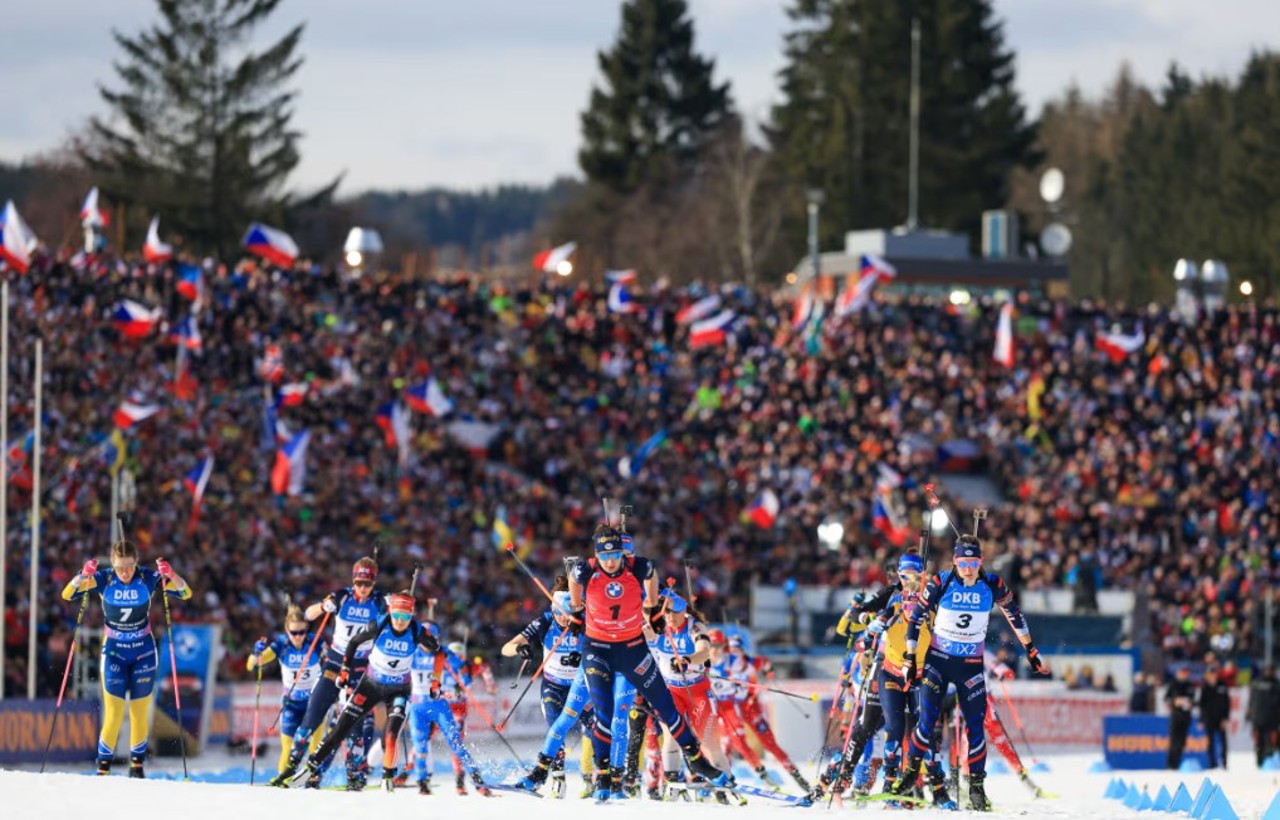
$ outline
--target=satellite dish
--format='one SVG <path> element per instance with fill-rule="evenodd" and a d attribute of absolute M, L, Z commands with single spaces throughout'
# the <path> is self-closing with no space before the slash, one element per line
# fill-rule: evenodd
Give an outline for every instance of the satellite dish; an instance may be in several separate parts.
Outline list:
<path fill-rule="evenodd" d="M 1056 222 L 1048 225 L 1040 234 L 1039 243 L 1044 252 L 1052 257 L 1062 257 L 1068 253 L 1072 244 L 1072 235 L 1070 231 L 1065 225 Z"/>
<path fill-rule="evenodd" d="M 1040 180 L 1039 187 L 1040 194 L 1045 203 L 1054 204 L 1060 200 L 1065 190 L 1065 178 L 1062 171 L 1054 167 L 1050 167 L 1043 174 Z"/>

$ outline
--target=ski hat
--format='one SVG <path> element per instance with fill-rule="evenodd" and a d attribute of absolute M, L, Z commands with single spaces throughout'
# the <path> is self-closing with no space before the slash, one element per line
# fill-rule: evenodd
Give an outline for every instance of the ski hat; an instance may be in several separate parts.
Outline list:
<path fill-rule="evenodd" d="M 668 588 L 660 591 L 660 596 L 667 598 L 667 607 L 669 612 L 678 613 L 685 613 L 688 607 L 687 602 L 672 589 Z"/>
<path fill-rule="evenodd" d="M 982 548 L 981 544 L 977 538 L 970 534 L 963 534 L 956 541 L 954 547 L 954 557 L 961 558 L 982 558 Z"/>
<path fill-rule="evenodd" d="M 552 607 L 553 615 L 568 617 L 570 614 L 571 597 L 569 592 L 565 591 L 558 591 L 553 594 Z"/>
<path fill-rule="evenodd" d="M 377 570 L 376 566 L 370 566 L 368 562 L 357 562 L 352 569 L 352 577 L 353 581 L 364 581 L 373 582 L 376 578 L 377 574 Z"/>
<path fill-rule="evenodd" d="M 592 536 L 592 545 L 596 553 L 622 550 L 624 548 L 621 536 L 613 527 L 606 525 L 601 525 Z"/>
<path fill-rule="evenodd" d="M 708 638 L 711 644 L 715 646 L 722 646 L 726 645 L 727 641 L 725 634 L 721 629 L 713 629 L 708 634 Z"/>
<path fill-rule="evenodd" d="M 412 616 L 415 606 L 415 601 L 412 596 L 399 593 L 395 593 L 389 597 L 389 612 L 392 616 L 401 615 Z"/>
<path fill-rule="evenodd" d="M 911 572 L 922 573 L 924 569 L 924 563 L 922 557 L 914 553 L 909 552 L 902 555 L 899 559 L 897 567 L 899 573 L 904 572 Z"/>
<path fill-rule="evenodd" d="M 463 643 L 459 641 L 455 641 L 448 644 L 446 648 L 451 652 L 461 658 L 463 658 L 465 650 Z"/>

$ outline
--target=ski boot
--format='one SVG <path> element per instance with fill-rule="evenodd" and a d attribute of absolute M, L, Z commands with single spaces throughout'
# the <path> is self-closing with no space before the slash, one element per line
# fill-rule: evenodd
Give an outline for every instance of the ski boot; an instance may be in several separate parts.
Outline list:
<path fill-rule="evenodd" d="M 477 794 L 484 797 L 492 797 L 492 792 L 489 787 L 485 784 L 481 775 L 478 770 L 471 772 L 470 776 L 474 788 Z M 459 775 L 459 782 L 462 782 L 463 775 Z M 459 789 L 460 793 L 465 793 L 460 785 Z"/>
<path fill-rule="evenodd" d="M 900 777 L 891 784 L 886 786 L 886 792 L 898 796 L 912 796 L 919 777 L 921 766 L 923 761 L 921 757 L 914 755 L 908 756 Z"/>
<path fill-rule="evenodd" d="M 295 777 L 302 762 L 303 751 L 296 745 L 291 751 L 284 767 L 277 775 L 269 781 L 268 785 L 281 788 L 288 788 Z"/>
<path fill-rule="evenodd" d="M 144 766 L 144 755 L 131 755 L 128 777 L 135 779 L 145 779 Z"/>
<path fill-rule="evenodd" d="M 951 798 L 947 788 L 947 782 L 940 772 L 935 774 L 931 773 L 930 780 L 930 784 L 932 791 L 932 798 L 935 807 L 948 810 L 958 810 L 959 807 L 956 801 Z"/>
<path fill-rule="evenodd" d="M 407 785 L 411 766 L 407 766 L 405 770 L 399 773 L 394 779 L 394 784 L 396 788 L 401 788 Z"/>
<path fill-rule="evenodd" d="M 788 774 L 795 780 L 800 787 L 801 791 L 807 793 L 810 789 L 810 785 L 806 778 L 803 776 L 798 768 L 793 767 L 788 770 Z M 768 777 L 767 769 L 765 775 L 761 777 L 767 782 L 771 782 L 772 778 Z M 778 789 L 781 784 L 771 783 Z M 765 768 L 762 764 L 761 769 Z"/>
<path fill-rule="evenodd" d="M 611 784 L 610 797 L 610 801 L 627 801 L 629 797 L 624 788 L 623 781 L 624 773 L 622 769 L 618 767 L 609 767 L 609 773 Z"/>
<path fill-rule="evenodd" d="M 704 779 L 713 786 L 722 787 L 730 787 L 734 784 L 731 775 L 718 769 L 707 760 L 695 742 L 681 748 L 689 770 L 694 775 Z"/>
<path fill-rule="evenodd" d="M 466 775 L 460 772 L 456 774 L 455 780 L 456 790 L 459 795 L 466 796 L 468 793 L 466 787 Z"/>
<path fill-rule="evenodd" d="M 589 799 L 593 797 L 595 789 L 593 781 L 586 776 L 584 776 L 582 789 L 579 794 L 579 799 Z"/>
<path fill-rule="evenodd" d="M 346 791 L 353 792 L 360 792 L 364 790 L 367 784 L 367 771 L 363 769 L 350 769 L 347 774 Z"/>
<path fill-rule="evenodd" d="M 860 762 L 854 767 L 853 784 L 853 789 L 855 796 L 864 797 L 868 795 L 871 787 L 870 766 L 864 762 Z"/>
<path fill-rule="evenodd" d="M 540 752 L 535 766 L 522 778 L 515 785 L 519 788 L 534 792 L 547 781 L 549 769 L 554 763 L 553 759 Z M 559 771 L 556 773 L 563 788 L 563 771 Z"/>
<path fill-rule="evenodd" d="M 975 811 L 981 811 L 986 812 L 991 810 L 991 805 L 985 793 L 985 772 L 971 773 L 969 780 L 969 796 L 970 808 Z"/>
<path fill-rule="evenodd" d="M 106 759 L 97 759 L 97 765 L 96 776 L 106 776 L 110 774 L 111 765 L 113 761 L 108 758 Z"/>
<path fill-rule="evenodd" d="M 419 780 L 418 781 L 418 793 L 421 795 L 431 795 L 432 793 L 429 778 L 424 778 Z"/>
<path fill-rule="evenodd" d="M 323 772 L 315 771 L 308 776 L 304 784 L 304 789 L 314 790 L 318 790 L 322 789 Z"/>
<path fill-rule="evenodd" d="M 639 797 L 640 792 L 639 773 L 635 769 L 629 768 L 624 773 L 621 780 L 624 793 L 630 798 L 635 798 Z"/>
<path fill-rule="evenodd" d="M 550 785 L 549 797 L 556 799 L 565 799 L 567 792 L 567 788 L 564 770 L 552 772 L 550 778 L 551 787 Z"/>
<path fill-rule="evenodd" d="M 593 792 L 593 796 L 597 803 L 607 802 L 610 798 L 612 787 L 611 777 L 608 772 L 598 772 L 595 777 Z"/>
<path fill-rule="evenodd" d="M 382 790 L 389 792 L 394 792 L 396 788 L 395 781 L 397 774 L 396 768 L 389 769 L 384 767 L 382 774 Z"/>

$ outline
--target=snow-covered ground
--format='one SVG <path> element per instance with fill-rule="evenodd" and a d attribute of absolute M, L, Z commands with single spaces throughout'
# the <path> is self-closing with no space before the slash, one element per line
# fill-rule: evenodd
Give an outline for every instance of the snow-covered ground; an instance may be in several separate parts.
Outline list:
<path fill-rule="evenodd" d="M 162 780 L 132 781 L 121 775 L 105 778 L 87 777 L 88 766 L 43 775 L 30 771 L 0 770 L 0 817 L 15 820 L 81 812 L 145 811 L 148 804 L 154 812 L 189 820 L 242 820 L 253 817 L 297 817 L 309 820 L 352 820 L 353 813 L 374 807 L 382 813 L 389 808 L 482 820 L 511 820 L 514 811 L 524 820 L 564 820 L 566 809 L 578 816 L 600 811 L 615 817 L 651 817 L 658 808 L 666 820 L 725 813 L 747 820 L 797 812 L 774 800 L 752 799 L 748 808 L 676 803 L 658 804 L 645 800 L 602 806 L 572 798 L 562 802 L 506 793 L 492 799 L 452 794 L 451 777 L 436 776 L 437 794 L 427 797 L 410 788 L 389 794 L 374 789 L 358 794 L 330 791 L 281 790 L 237 784 Z M 1222 787 L 1240 820 L 1260 817 L 1280 789 L 1280 772 L 1260 772 L 1241 754 L 1230 771 L 1184 774 L 1157 772 L 1094 773 L 1089 767 L 1100 758 L 1097 754 L 1056 755 L 1045 760 L 1049 770 L 1032 775 L 1042 788 L 1058 795 L 1052 799 L 1036 799 L 1013 775 L 991 775 L 987 789 L 1000 814 L 1050 818 L 1134 818 L 1147 816 L 1101 796 L 1113 775 L 1156 793 L 1163 783 L 1172 791 L 1183 781 L 1194 796 L 1205 774 Z M 207 756 L 192 761 L 192 771 L 206 773 L 245 765 L 245 759 Z M 149 775 L 181 774 L 181 761 L 166 759 L 149 763 Z M 911 813 L 912 818 L 944 818 L 951 813 L 933 810 Z M 825 805 L 798 812 L 829 812 Z M 858 811 L 889 811 L 873 804 Z M 260 761 L 259 775 L 274 761 Z M 572 773 L 570 783 L 575 790 L 580 778 Z"/>

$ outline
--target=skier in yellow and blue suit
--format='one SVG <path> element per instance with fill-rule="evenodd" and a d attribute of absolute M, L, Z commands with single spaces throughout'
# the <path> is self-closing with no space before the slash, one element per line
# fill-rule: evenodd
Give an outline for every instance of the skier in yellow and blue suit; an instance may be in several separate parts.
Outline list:
<path fill-rule="evenodd" d="M 157 560 L 155 570 L 139 566 L 136 546 L 129 541 L 116 541 L 111 548 L 111 567 L 99 569 L 96 560 L 90 559 L 64 589 L 63 600 L 75 601 L 92 591 L 98 592 L 104 613 L 104 638 L 101 661 L 101 677 L 103 689 L 103 722 L 97 750 L 97 774 L 109 774 L 128 698 L 130 718 L 130 777 L 142 778 L 148 742 L 148 714 L 157 671 L 157 649 L 150 625 L 150 610 L 153 594 L 163 579 L 165 594 L 183 600 L 191 599 L 192 590 L 163 558 Z"/>

